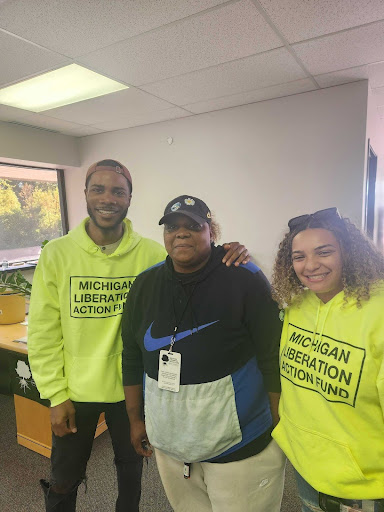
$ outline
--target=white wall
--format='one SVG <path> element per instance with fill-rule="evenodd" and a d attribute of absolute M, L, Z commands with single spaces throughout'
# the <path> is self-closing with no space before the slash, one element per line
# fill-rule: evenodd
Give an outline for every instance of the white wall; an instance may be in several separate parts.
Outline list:
<path fill-rule="evenodd" d="M 9 162 L 16 161 L 20 163 L 22 161 L 34 164 L 51 164 L 54 166 L 80 166 L 79 153 L 78 149 L 79 139 L 74 137 L 50 132 L 36 128 L 26 127 L 0 121 L 0 160 Z"/>
<path fill-rule="evenodd" d="M 91 163 L 104 158 L 115 158 L 127 165 L 133 176 L 133 199 L 129 214 L 137 231 L 159 241 L 163 240 L 161 229 L 157 224 L 167 202 L 182 193 L 196 195 L 205 200 L 213 211 L 222 227 L 223 240 L 240 240 L 249 247 L 256 260 L 269 275 L 277 245 L 285 229 L 288 219 L 294 216 L 332 206 L 338 206 L 342 213 L 360 225 L 361 221 L 364 172 L 368 82 L 364 81 L 346 85 L 181 119 L 87 137 L 80 140 L 82 170 L 67 170 L 66 177 L 69 216 L 71 228 L 86 215 L 83 195 L 85 170 Z M 170 146 L 166 139 L 171 136 L 175 142 Z"/>

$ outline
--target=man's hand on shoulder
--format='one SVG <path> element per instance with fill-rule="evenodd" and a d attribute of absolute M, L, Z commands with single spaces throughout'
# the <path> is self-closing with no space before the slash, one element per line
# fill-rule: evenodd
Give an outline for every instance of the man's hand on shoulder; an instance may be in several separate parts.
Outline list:
<path fill-rule="evenodd" d="M 243 245 L 238 242 L 232 242 L 228 243 L 224 243 L 223 247 L 226 252 L 225 256 L 223 258 L 222 262 L 229 266 L 233 264 L 237 266 L 248 263 L 250 260 L 250 255 L 248 249 Z"/>
<path fill-rule="evenodd" d="M 75 409 L 71 400 L 68 399 L 64 402 L 56 406 L 50 408 L 50 414 L 51 424 L 52 430 L 56 436 L 61 437 L 71 433 L 76 433 L 77 431 L 75 419 Z"/>

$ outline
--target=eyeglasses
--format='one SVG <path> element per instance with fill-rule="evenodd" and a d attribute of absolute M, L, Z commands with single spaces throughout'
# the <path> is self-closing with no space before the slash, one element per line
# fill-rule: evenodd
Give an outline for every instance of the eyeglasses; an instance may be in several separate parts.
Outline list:
<path fill-rule="evenodd" d="M 340 220 L 341 216 L 337 208 L 338 207 L 332 207 L 326 209 L 320 210 L 312 214 L 307 214 L 296 217 L 289 220 L 288 225 L 290 231 L 292 231 L 306 223 L 311 219 L 318 220 Z"/>

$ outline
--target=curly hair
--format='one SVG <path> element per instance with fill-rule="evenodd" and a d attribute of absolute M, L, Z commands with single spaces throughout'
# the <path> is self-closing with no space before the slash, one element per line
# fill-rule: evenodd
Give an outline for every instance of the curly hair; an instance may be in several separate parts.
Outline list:
<path fill-rule="evenodd" d="M 211 236 L 213 242 L 216 243 L 217 243 L 220 238 L 221 234 L 221 230 L 220 226 L 217 222 L 213 214 L 212 214 L 210 226 Z"/>
<path fill-rule="evenodd" d="M 274 298 L 282 308 L 290 305 L 295 301 L 301 301 L 305 288 L 298 278 L 294 270 L 292 260 L 292 241 L 299 232 L 311 228 L 322 228 L 332 232 L 340 244 L 343 262 L 342 273 L 343 288 L 346 302 L 350 299 L 356 299 L 357 307 L 361 307 L 361 301 L 369 299 L 373 285 L 384 278 L 384 257 L 371 242 L 348 218 L 329 219 L 317 219 L 310 216 L 304 224 L 288 232 L 280 243 L 273 271 L 272 281 L 273 293 Z"/>

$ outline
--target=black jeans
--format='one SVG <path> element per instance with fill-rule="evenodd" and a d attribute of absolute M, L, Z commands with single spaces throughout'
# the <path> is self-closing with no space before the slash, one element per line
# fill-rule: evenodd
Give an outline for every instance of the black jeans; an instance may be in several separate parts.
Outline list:
<path fill-rule="evenodd" d="M 76 494 L 78 485 L 85 479 L 86 468 L 91 452 L 95 432 L 100 413 L 104 412 L 112 442 L 118 482 L 118 498 L 116 504 L 116 512 L 138 512 L 141 490 L 142 458 L 137 455 L 130 441 L 130 426 L 125 407 L 125 402 L 111 403 L 87 403 L 73 402 L 76 412 L 76 419 L 77 433 L 59 437 L 52 435 L 51 475 L 50 486 L 57 498 L 58 492 L 66 500 L 65 496 L 72 494 L 72 500 L 67 501 L 76 501 L 76 496 L 73 500 L 74 489 Z M 70 506 L 63 508 L 61 503 L 61 508 L 56 509 L 71 512 L 76 509 Z M 57 510 L 54 508 L 50 508 L 46 510 Z"/>

